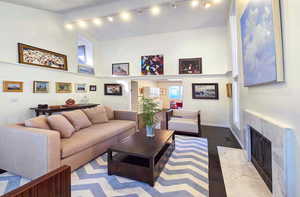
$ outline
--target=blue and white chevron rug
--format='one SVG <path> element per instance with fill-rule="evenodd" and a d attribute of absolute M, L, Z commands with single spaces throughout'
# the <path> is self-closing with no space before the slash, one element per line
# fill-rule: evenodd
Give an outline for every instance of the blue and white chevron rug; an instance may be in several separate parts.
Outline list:
<path fill-rule="evenodd" d="M 160 176 L 157 180 L 154 187 L 152 187 L 147 184 L 132 180 L 116 176 L 107 176 L 107 158 L 106 154 L 94 160 L 82 167 L 72 173 L 72 197 L 209 197 L 208 164 L 208 157 L 207 140 L 203 138 L 180 136 L 176 136 L 176 148 L 166 165 Z M 12 190 L 28 182 L 29 180 L 23 178 L 9 173 L 0 174 L 0 195 Z"/>

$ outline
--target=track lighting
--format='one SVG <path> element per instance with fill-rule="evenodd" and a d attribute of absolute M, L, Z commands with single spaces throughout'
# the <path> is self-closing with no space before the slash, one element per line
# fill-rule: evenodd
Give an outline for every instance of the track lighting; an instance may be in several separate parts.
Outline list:
<path fill-rule="evenodd" d="M 161 10 L 162 9 L 158 6 L 153 6 L 150 10 L 152 15 L 156 16 L 160 14 Z"/>
<path fill-rule="evenodd" d="M 199 0 L 192 0 L 191 3 L 190 3 L 193 8 L 198 7 L 200 4 Z"/>
<path fill-rule="evenodd" d="M 129 21 L 131 18 L 131 14 L 129 12 L 125 11 L 124 11 L 122 12 L 121 12 L 120 16 L 123 21 Z"/>
<path fill-rule="evenodd" d="M 94 20 L 93 18 L 93 23 L 97 26 L 103 25 L 101 24 L 103 23 L 101 19 L 97 18 L 95 18 Z"/>

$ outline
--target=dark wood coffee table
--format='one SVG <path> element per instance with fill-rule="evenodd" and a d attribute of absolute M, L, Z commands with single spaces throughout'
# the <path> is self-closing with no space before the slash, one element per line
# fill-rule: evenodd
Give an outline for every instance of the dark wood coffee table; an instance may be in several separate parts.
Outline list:
<path fill-rule="evenodd" d="M 164 167 L 172 153 L 175 148 L 175 138 L 174 131 L 166 130 L 155 130 L 155 137 L 147 137 L 145 130 L 140 131 L 135 134 L 124 139 L 121 143 L 111 146 L 108 151 L 108 175 L 115 175 L 129 178 L 147 183 L 153 187 L 155 182 L 159 176 Z"/>

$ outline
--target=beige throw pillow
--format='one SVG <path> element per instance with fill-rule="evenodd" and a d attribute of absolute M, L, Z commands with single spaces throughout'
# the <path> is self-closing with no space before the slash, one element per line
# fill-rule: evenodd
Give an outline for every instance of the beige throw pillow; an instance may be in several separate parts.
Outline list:
<path fill-rule="evenodd" d="M 43 115 L 43 116 L 36 117 L 25 121 L 25 126 L 28 127 L 41 129 L 45 129 L 49 130 L 50 128 L 48 124 L 47 117 Z"/>
<path fill-rule="evenodd" d="M 62 115 L 66 117 L 71 123 L 75 129 L 77 131 L 81 129 L 86 128 L 92 125 L 92 124 L 84 112 L 80 110 L 74 110 L 76 111 L 63 112 Z"/>
<path fill-rule="evenodd" d="M 75 132 L 75 128 L 72 125 L 64 116 L 60 115 L 52 115 L 48 117 L 48 122 L 50 126 L 52 129 L 60 132 L 62 138 L 66 138 L 71 137 L 72 133 Z"/>
<path fill-rule="evenodd" d="M 109 120 L 113 120 L 114 118 L 114 110 L 113 112 L 112 108 L 105 106 L 105 111 L 106 109 L 107 116 Z"/>
<path fill-rule="evenodd" d="M 107 114 L 105 109 L 106 108 L 102 106 L 99 106 L 95 107 L 82 110 L 84 111 L 84 112 L 88 117 L 90 121 L 94 124 L 104 123 L 108 122 L 108 119 Z"/>

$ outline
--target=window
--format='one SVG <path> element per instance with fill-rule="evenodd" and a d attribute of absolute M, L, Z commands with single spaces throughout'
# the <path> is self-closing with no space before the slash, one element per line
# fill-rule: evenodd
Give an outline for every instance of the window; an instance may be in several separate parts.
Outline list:
<path fill-rule="evenodd" d="M 82 66 L 86 66 L 93 67 L 93 46 L 92 42 L 91 42 L 82 36 L 79 36 L 78 39 L 77 46 L 78 60 L 78 64 Z"/>
<path fill-rule="evenodd" d="M 78 63 L 81 65 L 87 65 L 86 49 L 85 45 L 79 45 L 78 48 Z"/>
<path fill-rule="evenodd" d="M 170 86 L 168 92 L 169 97 L 170 99 L 174 99 L 181 100 L 182 98 L 183 90 L 182 86 Z"/>

